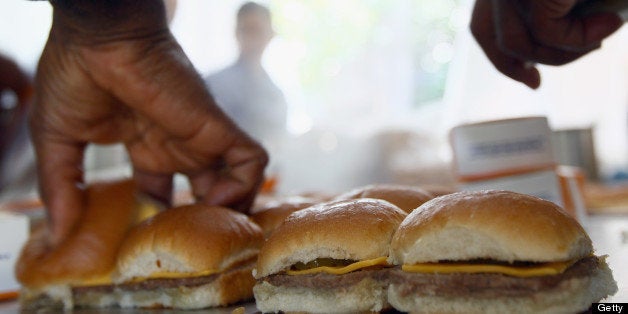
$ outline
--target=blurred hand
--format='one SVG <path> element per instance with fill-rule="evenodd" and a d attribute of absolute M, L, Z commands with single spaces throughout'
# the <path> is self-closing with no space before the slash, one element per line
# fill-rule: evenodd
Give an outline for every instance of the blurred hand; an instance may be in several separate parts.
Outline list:
<path fill-rule="evenodd" d="M 135 180 L 140 190 L 166 203 L 170 203 L 173 173 L 179 172 L 188 176 L 196 199 L 209 204 L 227 206 L 243 211 L 248 209 L 261 182 L 267 156 L 262 148 L 239 129 L 215 104 L 205 85 L 167 28 L 162 0 L 133 1 L 129 0 L 108 1 L 52 0 L 54 7 L 53 25 L 38 67 L 35 105 L 31 118 L 31 130 L 38 160 L 38 172 L 42 197 L 48 209 L 54 244 L 62 241 L 73 229 L 85 206 L 82 167 L 84 149 L 88 143 L 107 143 L 124 142 L 133 166 Z"/>
<path fill-rule="evenodd" d="M 534 64 L 539 63 L 553 65 L 562 65 L 577 59 L 601 46 L 601 41 L 621 27 L 623 23 L 618 15 L 610 13 L 603 13 L 584 16 L 580 16 L 570 13 L 576 4 L 583 0 L 476 0 L 471 23 L 471 31 L 489 59 L 500 72 L 533 88 L 540 86 L 540 75 Z"/>
<path fill-rule="evenodd" d="M 0 54 L 0 92 L 11 91 L 17 96 L 15 107 L 11 108 L 3 108 L 0 103 L 0 162 L 8 144 L 12 140 L 12 135 L 16 130 L 26 111 L 26 107 L 29 98 L 32 92 L 31 82 L 24 72 L 19 68 L 15 62 Z"/>

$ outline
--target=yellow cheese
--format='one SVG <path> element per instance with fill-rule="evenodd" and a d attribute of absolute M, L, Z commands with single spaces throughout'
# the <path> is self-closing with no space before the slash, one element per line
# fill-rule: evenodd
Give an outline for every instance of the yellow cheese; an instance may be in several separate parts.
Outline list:
<path fill-rule="evenodd" d="M 218 272 L 213 270 L 207 270 L 207 271 L 187 273 L 167 272 L 156 272 L 147 277 L 136 277 L 131 280 L 131 282 L 139 282 L 144 281 L 150 279 L 174 279 L 194 277 L 199 277 L 211 275 Z M 77 286 L 88 286 L 111 285 L 112 283 L 110 274 L 91 278 L 90 279 L 84 280 Z"/>
<path fill-rule="evenodd" d="M 561 273 L 574 263 L 572 260 L 567 262 L 563 262 L 543 263 L 531 266 L 514 266 L 502 265 L 480 264 L 470 264 L 458 263 L 446 264 L 428 263 L 412 265 L 402 265 L 402 270 L 407 272 L 428 273 L 498 273 L 518 277 L 527 277 L 551 275 L 555 275 Z"/>
<path fill-rule="evenodd" d="M 136 222 L 138 223 L 150 218 L 160 212 L 160 207 L 161 205 L 147 197 L 142 197 L 136 201 Z"/>
<path fill-rule="evenodd" d="M 185 273 L 171 272 L 156 272 L 147 277 L 137 277 L 133 278 L 132 282 L 139 282 L 150 279 L 177 279 L 184 278 L 199 277 L 211 275 L 216 273 L 219 271 L 211 270 L 196 272 Z"/>
<path fill-rule="evenodd" d="M 360 261 L 350 264 L 346 266 L 335 267 L 325 266 L 317 267 L 309 269 L 301 270 L 287 270 L 287 275 L 301 275 L 317 273 L 322 272 L 339 275 L 344 274 L 363 268 L 379 265 L 388 265 L 386 261 L 388 257 L 378 257 L 378 258 Z"/>
<path fill-rule="evenodd" d="M 112 283 L 111 277 L 110 274 L 106 274 L 108 275 L 104 275 L 84 280 L 78 285 L 76 286 L 94 286 L 107 285 L 111 285 Z"/>

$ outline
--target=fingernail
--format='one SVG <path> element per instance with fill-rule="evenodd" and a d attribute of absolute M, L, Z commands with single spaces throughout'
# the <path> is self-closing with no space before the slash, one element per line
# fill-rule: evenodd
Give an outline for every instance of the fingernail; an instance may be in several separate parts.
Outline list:
<path fill-rule="evenodd" d="M 539 71 L 535 68 L 534 64 L 530 66 L 529 67 L 527 61 L 525 65 L 525 67 L 528 73 L 527 77 L 524 83 L 525 84 L 532 89 L 536 90 L 540 87 L 541 79 Z"/>

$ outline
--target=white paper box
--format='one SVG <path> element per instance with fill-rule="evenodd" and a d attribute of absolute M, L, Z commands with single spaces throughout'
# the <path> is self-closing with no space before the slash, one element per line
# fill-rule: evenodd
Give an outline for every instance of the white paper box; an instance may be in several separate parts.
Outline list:
<path fill-rule="evenodd" d="M 530 117 L 524 118 L 501 120 L 456 126 L 451 132 L 451 140 L 454 156 L 455 167 L 458 177 L 463 180 L 474 180 L 548 168 L 555 165 L 551 141 L 551 131 L 545 117 Z"/>
<path fill-rule="evenodd" d="M 18 291 L 20 286 L 15 279 L 14 272 L 15 264 L 22 248 L 29 235 L 29 222 L 27 216 L 18 214 L 4 212 L 0 211 L 0 294 L 12 293 Z"/>
<path fill-rule="evenodd" d="M 556 203 L 563 208 L 563 202 L 560 190 L 560 183 L 557 174 L 551 169 L 546 171 L 529 172 L 524 174 L 501 177 L 493 179 L 475 181 L 471 182 L 461 183 L 459 187 L 462 190 L 474 191 L 487 190 L 506 190 L 535 196 Z"/>

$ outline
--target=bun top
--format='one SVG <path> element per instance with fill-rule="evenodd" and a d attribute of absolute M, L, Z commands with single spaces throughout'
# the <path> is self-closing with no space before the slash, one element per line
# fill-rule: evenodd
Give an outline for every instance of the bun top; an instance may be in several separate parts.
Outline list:
<path fill-rule="evenodd" d="M 368 198 L 381 199 L 390 202 L 406 212 L 409 213 L 430 199 L 435 198 L 432 194 L 421 188 L 412 186 L 384 184 L 380 184 L 376 185 L 370 185 L 354 189 L 337 197 L 336 200 L 344 200 L 364 198 Z"/>
<path fill-rule="evenodd" d="M 197 204 L 173 208 L 162 212 L 134 228 L 129 234 L 122 245 L 118 257 L 115 282 L 122 282 L 139 277 L 149 277 L 153 274 L 161 272 L 182 273 L 190 273 L 208 271 L 220 272 L 238 264 L 252 259 L 256 256 L 263 241 L 263 236 L 260 228 L 245 215 L 226 208 Z"/>
<path fill-rule="evenodd" d="M 89 186 L 86 191 L 86 208 L 76 229 L 61 243 L 53 248 L 49 242 L 50 235 L 48 228 L 42 228 L 34 232 L 22 250 L 19 260 L 16 265 L 16 277 L 21 284 L 27 287 L 36 289 L 47 285 L 62 284 L 80 284 L 84 281 L 98 279 L 108 276 L 114 269 L 116 256 L 121 243 L 128 230 L 136 223 L 139 205 L 135 197 L 135 186 L 131 180 L 117 182 L 97 183 Z"/>
<path fill-rule="evenodd" d="M 306 263 L 319 258 L 326 258 L 352 260 L 362 260 L 375 258 L 388 255 L 390 239 L 400 223 L 407 214 L 387 201 L 372 199 L 359 199 L 318 204 L 298 211 L 289 216 L 270 237 L 260 251 L 254 276 L 260 278 L 283 270 L 298 262 Z"/>
<path fill-rule="evenodd" d="M 536 262 L 566 261 L 585 257 L 592 253 L 592 242 L 579 223 L 555 204 L 535 197 L 506 191 L 483 191 L 481 192 L 461 192 L 438 197 L 426 203 L 406 217 L 392 239 L 390 260 L 395 264 L 412 264 L 428 262 L 486 259 L 509 262 L 519 261 Z"/>
<path fill-rule="evenodd" d="M 250 217 L 262 228 L 265 237 L 268 238 L 274 231 L 289 215 L 298 210 L 314 205 L 316 201 L 306 198 L 298 196 L 270 202 L 255 211 Z"/>

